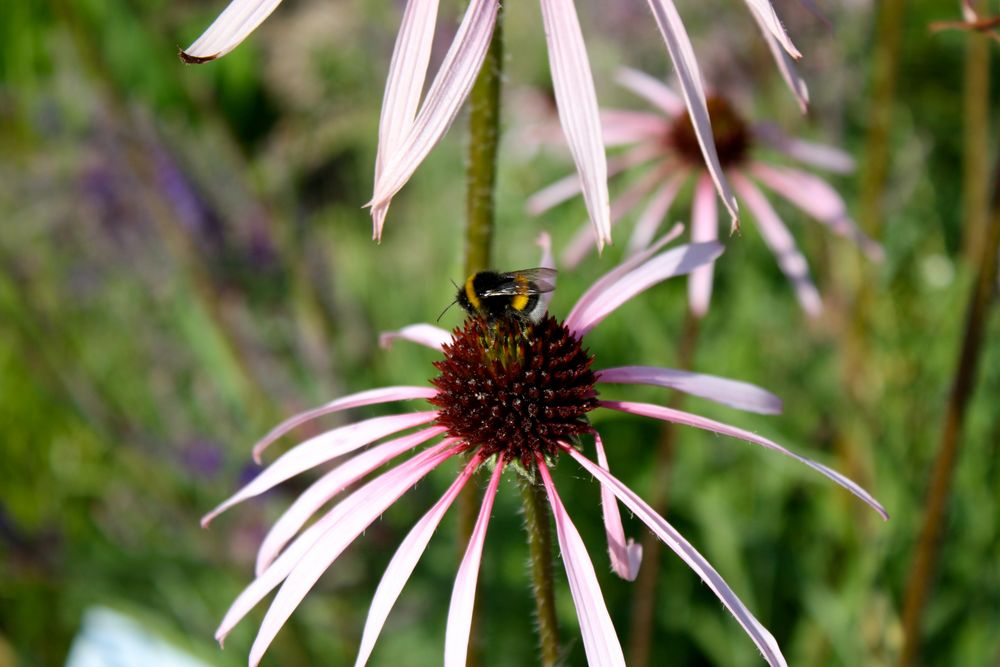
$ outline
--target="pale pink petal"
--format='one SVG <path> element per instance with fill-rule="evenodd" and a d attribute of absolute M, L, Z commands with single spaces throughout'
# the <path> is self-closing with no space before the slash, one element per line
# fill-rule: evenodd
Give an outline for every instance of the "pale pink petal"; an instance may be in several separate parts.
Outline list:
<path fill-rule="evenodd" d="M 392 197 L 402 188 L 419 165 L 451 125 L 468 95 L 484 60 L 493 32 L 499 7 L 499 0 L 471 0 L 457 32 L 411 128 L 405 138 L 389 156 L 375 185 L 373 197 L 369 204 L 374 209 L 388 205 Z"/>
<path fill-rule="evenodd" d="M 663 117 L 652 113 L 627 110 L 615 110 L 603 109 L 600 113 L 604 143 L 607 148 L 632 144 L 645 141 L 655 141 L 661 139 L 667 132 L 668 124 Z"/>
<path fill-rule="evenodd" d="M 798 249 L 793 237 L 760 190 L 741 174 L 735 171 L 732 175 L 734 185 L 753 213 L 762 236 L 774 255 L 781 270 L 792 283 L 798 301 L 809 316 L 816 317 L 822 312 L 822 301 L 818 291 L 810 277 L 806 259 Z"/>
<path fill-rule="evenodd" d="M 662 34 L 678 75 L 682 93 L 692 121 L 692 125 L 706 162 L 706 166 L 731 217 L 733 230 L 738 229 L 738 206 L 718 159 L 706 103 L 706 99 L 693 49 L 683 24 L 671 0 L 648 0 Z"/>
<path fill-rule="evenodd" d="M 406 400 L 425 399 L 433 397 L 438 391 L 432 387 L 396 386 L 364 391 L 336 399 L 322 406 L 298 414 L 284 421 L 272 430 L 253 446 L 253 459 L 260 464 L 262 452 L 275 441 L 298 426 L 321 416 L 361 406 Z"/>
<path fill-rule="evenodd" d="M 486 532 L 505 461 L 500 456 L 483 499 L 479 514 L 457 574 L 450 602 L 446 628 L 444 663 L 445 667 L 463 667 L 466 663 L 476 589 Z"/>
<path fill-rule="evenodd" d="M 770 36 L 777 40 L 786 52 L 794 58 L 800 58 L 801 54 L 791 41 L 783 27 L 770 1 L 766 0 L 744 0 L 757 20 L 765 36 Z"/>
<path fill-rule="evenodd" d="M 373 418 L 338 428 L 310 439 L 286 452 L 245 486 L 202 518 L 203 527 L 222 512 L 238 503 L 262 493 L 297 474 L 355 450 L 379 439 L 400 431 L 433 421 L 438 414 L 436 410 Z M 422 431 L 409 436 L 418 439 L 424 435 Z"/>
<path fill-rule="evenodd" d="M 773 123 L 758 123 L 753 126 L 753 133 L 756 138 L 778 151 L 798 161 L 829 171 L 840 173 L 849 173 L 855 169 L 855 162 L 849 154 L 832 146 L 806 141 L 789 136 Z"/>
<path fill-rule="evenodd" d="M 887 520 L 888 515 L 880 503 L 860 486 L 841 474 L 823 465 L 795 453 L 767 439 L 745 430 L 682 411 L 650 404 L 633 402 L 599 401 L 600 406 L 628 413 L 695 427 L 747 441 L 775 451 L 798 461 L 822 474 L 847 490 L 866 503 Z"/>
<path fill-rule="evenodd" d="M 438 0 L 408 0 L 396 40 L 387 79 L 380 119 L 378 148 L 376 158 L 375 177 L 376 183 L 388 158 L 398 147 L 411 129 L 418 107 L 429 63 L 438 7 Z M 373 238 L 380 239 L 387 209 L 386 205 L 372 209 L 374 223 Z"/>
<path fill-rule="evenodd" d="M 565 452 L 571 456 L 595 477 L 602 486 L 606 486 L 704 581 L 741 625 L 772 667 L 788 667 L 775 639 L 753 615 L 719 574 L 697 550 L 664 519 L 627 487 L 605 470 L 592 462 L 568 445 L 562 445 Z"/>
<path fill-rule="evenodd" d="M 723 247 L 717 243 L 683 245 L 665 252 L 647 261 L 603 289 L 595 292 L 593 287 L 581 298 L 565 320 L 565 325 L 576 337 L 580 338 L 621 305 L 650 287 L 671 277 L 686 274 L 695 268 L 715 259 L 722 253 Z"/>
<path fill-rule="evenodd" d="M 460 447 L 440 450 L 414 464 L 417 457 L 397 467 L 398 474 L 390 478 L 390 472 L 374 480 L 333 509 L 330 513 L 340 511 L 339 515 L 311 545 L 287 576 L 265 615 L 250 651 L 250 665 L 256 666 L 280 629 L 322 575 L 351 543 L 393 503 L 416 483 L 444 461 L 457 453 Z"/>
<path fill-rule="evenodd" d="M 538 266 L 544 268 L 555 269 L 556 267 L 552 249 L 551 236 L 546 232 L 542 232 L 539 236 L 537 243 L 542 250 L 542 254 Z M 553 296 L 555 291 L 550 291 L 539 295 L 539 302 L 543 311 L 541 312 L 546 312 Z M 556 278 L 551 282 L 555 283 Z"/>
<path fill-rule="evenodd" d="M 572 174 L 553 183 L 532 195 L 528 199 L 524 208 L 531 216 L 539 215 L 579 194 L 581 189 L 581 182 L 578 174 Z M 640 145 L 616 157 L 611 158 L 606 165 L 609 178 L 625 170 L 643 163 L 659 155 L 661 150 L 656 146 L 650 145 Z"/>
<path fill-rule="evenodd" d="M 770 31 L 763 17 L 756 11 L 750 12 L 758 24 L 781 74 L 786 83 L 796 98 L 802 113 L 806 113 L 808 109 L 809 97 L 808 87 L 805 81 L 799 74 L 792 59 L 775 36 Z"/>
<path fill-rule="evenodd" d="M 265 571 L 285 546 L 313 515 L 327 502 L 346 488 L 392 459 L 445 432 L 447 427 L 435 426 L 423 430 L 416 434 L 399 438 L 386 442 L 349 459 L 337 466 L 307 488 L 281 516 L 270 529 L 259 547 L 256 564 L 256 572 L 258 576 Z"/>
<path fill-rule="evenodd" d="M 384 572 L 374 595 L 364 629 L 355 666 L 360 667 L 366 664 L 369 658 L 387 617 L 444 515 L 482 461 L 482 457 L 477 454 L 468 462 L 455 481 L 444 495 L 414 526 L 400 545 Z"/>
<path fill-rule="evenodd" d="M 552 510 L 560 552 L 580 626 L 588 665 L 598 667 L 625 667 L 625 661 L 618 637 L 605 603 L 593 565 L 582 539 L 561 502 L 543 457 L 539 454 L 537 467 L 545 487 Z"/>
<path fill-rule="evenodd" d="M 425 323 L 419 323 L 404 327 L 400 330 L 380 333 L 379 343 L 382 348 L 389 348 L 397 340 L 404 340 L 426 346 L 432 349 L 439 350 L 452 341 L 452 333 L 440 327 Z"/>
<path fill-rule="evenodd" d="M 602 513 L 604 521 L 612 570 L 621 578 L 632 582 L 638 574 L 643 551 L 641 544 L 636 544 L 632 538 L 626 538 L 617 501 L 614 495 L 602 485 L 601 490 Z M 599 465 L 606 470 L 610 471 L 606 454 L 601 437 L 598 433 L 594 432 L 596 451 Z"/>
<path fill-rule="evenodd" d="M 627 247 L 627 253 L 631 255 L 649 246 L 667 214 L 681 186 L 689 175 L 689 170 L 681 168 L 658 188 L 639 217 L 635 225 Z"/>
<path fill-rule="evenodd" d="M 361 510 L 378 509 L 377 503 L 388 497 L 388 493 L 404 490 L 416 482 L 447 458 L 458 452 L 454 439 L 448 439 L 429 448 L 397 467 L 370 481 L 337 504 L 322 517 L 299 535 L 264 572 L 253 580 L 240 594 L 230 607 L 216 632 L 215 638 L 221 643 L 238 622 L 289 575 L 306 554 L 311 553 L 318 540 L 327 533 L 330 528 L 340 526 L 343 521 L 353 519 Z M 385 506 L 392 504 L 391 498 Z"/>
<path fill-rule="evenodd" d="M 200 37 L 179 55 L 184 61 L 190 63 L 201 63 L 214 60 L 226 54 L 236 47 L 268 17 L 282 0 L 233 0 Z"/>
<path fill-rule="evenodd" d="M 718 240 L 718 222 L 716 200 L 711 181 L 705 176 L 701 176 L 697 183 L 692 205 L 692 223 L 691 240 L 695 242 L 711 242 Z M 689 307 L 693 315 L 700 318 L 707 313 L 711 298 L 714 274 L 714 262 L 695 269 L 688 278 L 688 287 Z"/>
<path fill-rule="evenodd" d="M 626 366 L 596 371 L 598 382 L 614 384 L 640 384 L 665 387 L 710 400 L 738 409 L 763 414 L 779 414 L 782 410 L 782 400 L 772 393 L 749 383 L 708 375 L 673 369 L 648 366 Z"/>
<path fill-rule="evenodd" d="M 646 100 L 663 111 L 669 116 L 676 117 L 684 111 L 684 101 L 672 89 L 663 82 L 643 71 L 625 67 L 618 70 L 615 79 L 619 84 Z"/>
<path fill-rule="evenodd" d="M 879 244 L 866 235 L 848 215 L 845 202 L 833 187 L 820 178 L 799 170 L 774 167 L 755 162 L 751 167 L 752 173 L 762 182 L 775 192 L 840 235 L 855 241 L 858 245 L 872 261 L 881 261 L 884 257 L 883 249 Z"/>
<path fill-rule="evenodd" d="M 607 167 L 596 94 L 585 47 L 576 12 L 572 0 L 541 0 L 540 4 L 545 28 L 552 81 L 561 124 L 579 175 L 583 197 L 594 229 L 598 251 L 611 241 L 609 199 L 607 183 Z"/>
<path fill-rule="evenodd" d="M 616 224 L 636 206 L 658 183 L 662 182 L 672 166 L 668 164 L 660 164 L 646 173 L 643 177 L 631 185 L 619 196 L 613 202 L 610 214 L 610 221 L 612 225 Z M 583 260 L 592 246 L 586 227 L 576 234 L 567 246 L 562 257 L 562 263 L 569 268 L 574 268 Z"/>

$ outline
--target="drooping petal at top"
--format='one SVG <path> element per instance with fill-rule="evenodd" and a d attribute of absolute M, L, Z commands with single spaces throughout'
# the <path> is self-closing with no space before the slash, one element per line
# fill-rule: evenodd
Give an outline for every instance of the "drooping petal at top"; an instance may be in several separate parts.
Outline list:
<path fill-rule="evenodd" d="M 341 427 L 316 436 L 286 452 L 241 489 L 202 518 L 203 527 L 225 510 L 242 501 L 260 494 L 280 483 L 304 471 L 394 433 L 432 421 L 438 414 L 436 410 L 373 418 Z M 420 443 L 424 431 L 409 435 Z"/>
<path fill-rule="evenodd" d="M 576 337 L 581 337 L 621 305 L 648 288 L 671 277 L 685 274 L 700 266 L 717 258 L 724 249 L 719 243 L 697 243 L 680 246 L 667 251 L 645 262 L 598 291 L 593 287 L 582 296 L 565 320 L 565 324 Z"/>
<path fill-rule="evenodd" d="M 621 85 L 665 112 L 668 116 L 675 117 L 684 112 L 684 101 L 671 88 L 657 78 L 645 72 L 631 68 L 620 68 L 615 76 L 615 80 Z"/>
<path fill-rule="evenodd" d="M 297 427 L 321 416 L 362 406 L 398 401 L 433 397 L 438 391 L 432 387 L 404 386 L 396 386 L 363 391 L 336 399 L 324 405 L 305 411 L 287 419 L 273 429 L 253 446 L 253 459 L 260 464 L 262 453 L 270 444 Z"/>
<path fill-rule="evenodd" d="M 380 118 L 378 144 L 374 177 L 377 183 L 388 157 L 397 149 L 412 127 L 417 111 L 429 63 L 438 7 L 438 0 L 408 0 L 395 44 L 387 79 Z M 373 238 L 380 239 L 387 209 L 385 205 L 372 210 L 373 222 Z"/>
<path fill-rule="evenodd" d="M 768 439 L 745 430 L 682 411 L 645 403 L 610 401 L 599 401 L 600 406 L 624 412 L 691 426 L 736 438 L 773 450 L 794 459 L 819 472 L 853 494 L 867 504 L 887 521 L 888 515 L 883 506 L 869 493 L 847 477 L 823 465 L 795 453 Z"/>
<path fill-rule="evenodd" d="M 775 639 L 747 608 L 736 594 L 705 558 L 663 518 L 627 487 L 605 470 L 592 462 L 572 447 L 564 445 L 563 449 L 595 477 L 602 486 L 607 486 L 617 497 L 665 543 L 706 583 L 749 635 L 771 667 L 788 667 Z"/>
<path fill-rule="evenodd" d="M 362 667 L 366 664 L 389 613 L 444 515 L 482 461 L 481 456 L 477 454 L 472 457 L 446 492 L 439 500 L 414 526 L 400 545 L 384 572 L 373 597 L 369 613 L 366 619 L 355 667 Z"/>
<path fill-rule="evenodd" d="M 186 49 L 181 51 L 180 56 L 187 63 L 198 64 L 214 60 L 226 54 L 236 47 L 268 17 L 282 0 L 233 0 L 200 37 Z"/>
<path fill-rule="evenodd" d="M 379 345 L 383 348 L 389 348 L 395 340 L 404 340 L 423 345 L 432 349 L 439 350 L 452 340 L 452 334 L 445 329 L 426 323 L 409 325 L 395 331 L 384 332 L 379 335 Z"/>
<path fill-rule="evenodd" d="M 704 92 L 692 45 L 675 7 L 671 0 L 648 0 L 664 39 L 669 53 L 676 69 L 683 96 L 691 118 L 693 128 L 706 162 L 706 166 L 711 176 L 718 192 L 731 216 L 733 230 L 738 229 L 738 205 L 718 159 Z"/>
<path fill-rule="evenodd" d="M 609 553 L 612 569 L 619 577 L 628 581 L 635 581 L 641 562 L 643 550 L 641 544 L 636 544 L 632 538 L 626 538 L 617 499 L 609 490 L 601 486 L 601 502 Z M 604 446 L 600 436 L 595 430 L 594 434 L 596 451 L 599 465 L 606 470 L 610 470 Z"/>
<path fill-rule="evenodd" d="M 791 41 L 772 5 L 769 0 L 744 0 L 766 35 L 770 35 L 779 43 L 788 54 L 795 58 L 800 58 L 801 54 Z"/>
<path fill-rule="evenodd" d="M 446 626 L 444 663 L 445 667 L 464 667 L 466 663 L 476 589 L 486 532 L 504 465 L 502 455 L 498 460 L 489 484 L 484 494 L 479 514 L 457 574 L 451 598 Z"/>
<path fill-rule="evenodd" d="M 822 310 L 822 300 L 816 287 L 809 274 L 808 264 L 804 256 L 798 248 L 792 235 L 760 190 L 741 174 L 734 170 L 732 176 L 734 185 L 756 218 L 758 229 L 777 260 L 779 267 L 792 284 L 798 301 L 809 316 L 818 317 Z"/>
<path fill-rule="evenodd" d="M 794 159 L 818 168 L 838 173 L 849 173 L 855 169 L 855 161 L 848 153 L 833 146 L 811 142 L 789 136 L 773 123 L 754 123 L 752 130 L 754 137 L 774 149 Z"/>
<path fill-rule="evenodd" d="M 388 205 L 394 195 L 403 187 L 420 163 L 437 143 L 450 126 L 468 95 L 484 60 L 491 40 L 499 8 L 499 0 L 471 0 L 453 41 L 432 83 L 409 132 L 387 158 L 384 168 L 375 183 L 373 198 L 368 204 L 374 209 Z"/>
<path fill-rule="evenodd" d="M 552 509 L 559 547 L 579 622 L 588 665 L 603 667 L 625 667 L 625 661 L 621 646 L 601 591 L 592 562 L 581 537 L 571 520 L 556 491 L 554 484 L 543 457 L 539 454 L 537 460 L 537 466 Z"/>
<path fill-rule="evenodd" d="M 762 16 L 756 11 L 750 12 L 759 25 L 773 57 L 784 80 L 796 98 L 802 113 L 806 113 L 808 109 L 809 99 L 808 87 L 804 79 L 800 76 L 792 59 L 779 41 L 769 29 Z"/>
<path fill-rule="evenodd" d="M 609 197 L 607 183 L 607 166 L 596 94 L 580 26 L 572 0 L 540 0 L 547 42 L 552 81 L 561 124 L 578 171 L 583 196 L 595 233 L 598 250 L 611 241 Z"/>
<path fill-rule="evenodd" d="M 647 366 L 625 366 L 595 371 L 599 383 L 643 384 L 670 388 L 710 400 L 742 410 L 763 414 L 779 414 L 782 410 L 782 400 L 774 394 L 752 384 L 716 376 L 666 368 Z"/>

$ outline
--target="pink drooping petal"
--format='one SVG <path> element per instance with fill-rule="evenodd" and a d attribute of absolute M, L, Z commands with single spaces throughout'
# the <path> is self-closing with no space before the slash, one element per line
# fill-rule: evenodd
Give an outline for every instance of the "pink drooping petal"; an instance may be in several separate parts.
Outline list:
<path fill-rule="evenodd" d="M 415 483 L 453 454 L 453 450 L 443 452 L 429 458 L 423 465 L 413 467 L 392 484 L 375 484 L 356 500 L 350 512 L 345 512 L 340 520 L 323 533 L 290 572 L 275 597 L 262 622 L 250 651 L 250 665 L 256 666 L 280 629 L 322 575 L 351 543 L 392 504 Z"/>
<path fill-rule="evenodd" d="M 400 145 L 412 127 L 417 111 L 430 59 L 439 0 L 408 0 L 394 47 L 384 94 L 379 127 L 379 137 L 375 170 L 375 181 L 379 180 L 383 168 L 389 157 Z M 387 210 L 386 205 L 372 209 L 374 239 L 380 239 Z"/>
<path fill-rule="evenodd" d="M 671 0 L 648 0 L 666 44 L 668 51 L 676 69 L 683 96 L 692 121 L 692 125 L 706 162 L 706 166 L 731 217 L 733 230 L 738 229 L 738 205 L 719 162 L 712 131 L 703 88 L 692 45 L 675 7 Z"/>
<path fill-rule="evenodd" d="M 540 261 L 538 266 L 544 268 L 555 269 L 556 266 L 552 250 L 551 236 L 546 232 L 542 232 L 539 236 L 537 243 L 542 251 Z M 553 296 L 555 291 L 550 291 L 539 295 L 539 303 L 542 309 L 542 312 L 546 312 Z M 551 282 L 555 283 L 556 278 Z"/>
<path fill-rule="evenodd" d="M 214 60 L 226 54 L 236 47 L 268 17 L 282 0 L 233 0 L 202 35 L 186 49 L 181 52 L 181 57 L 185 62 L 197 64 Z"/>
<path fill-rule="evenodd" d="M 794 159 L 815 167 L 838 173 L 849 173 L 855 169 L 855 163 L 852 157 L 845 152 L 832 146 L 806 141 L 789 136 L 773 123 L 757 123 L 752 127 L 754 137 L 778 151 Z"/>
<path fill-rule="evenodd" d="M 471 0 L 452 43 L 432 83 L 409 132 L 387 159 L 384 168 L 375 184 L 373 197 L 369 204 L 373 209 L 388 205 L 391 199 L 405 184 L 421 162 L 437 143 L 453 122 L 470 91 L 483 62 L 491 40 L 499 6 L 498 0 Z"/>
<path fill-rule="evenodd" d="M 423 430 L 416 434 L 406 436 L 383 443 L 347 460 L 328 472 L 298 496 L 294 502 L 273 525 L 262 542 L 258 552 L 255 571 L 258 577 L 262 574 L 294 536 L 323 505 L 346 488 L 392 459 L 445 432 L 446 427 L 435 426 Z"/>
<path fill-rule="evenodd" d="M 487 528 L 504 465 L 503 457 L 499 457 L 488 487 L 484 495 L 480 511 L 457 574 L 450 602 L 446 627 L 444 663 L 445 667 L 464 667 L 466 663 L 476 589 L 482 554 Z"/>
<path fill-rule="evenodd" d="M 607 148 L 633 144 L 640 142 L 660 140 L 668 130 L 668 123 L 663 117 L 652 113 L 627 110 L 615 110 L 603 109 L 600 114 L 604 143 Z"/>
<path fill-rule="evenodd" d="M 779 43 L 788 54 L 795 58 L 800 58 L 801 54 L 791 41 L 769 0 L 745 0 L 752 13 L 766 36 L 770 35 Z"/>
<path fill-rule="evenodd" d="M 560 552 L 580 626 L 588 665 L 604 667 L 625 667 L 625 661 L 618 637 L 605 603 L 593 565 L 582 539 L 561 502 L 543 457 L 538 455 L 537 464 L 552 510 Z"/>
<path fill-rule="evenodd" d="M 476 454 L 465 466 L 455 481 L 437 503 L 414 526 L 400 545 L 384 572 L 374 595 L 364 628 L 355 667 L 361 667 L 367 663 L 377 639 L 381 632 L 387 617 L 399 596 L 442 518 L 482 461 L 482 457 Z"/>
<path fill-rule="evenodd" d="M 611 225 L 615 225 L 626 215 L 637 206 L 639 202 L 665 178 L 671 167 L 669 164 L 660 164 L 653 168 L 615 199 L 611 207 L 610 218 Z M 562 263 L 568 268 L 574 268 L 584 259 L 592 246 L 585 227 L 573 237 L 563 254 Z"/>
<path fill-rule="evenodd" d="M 803 114 L 808 111 L 809 97 L 808 87 L 804 79 L 800 76 L 792 59 L 775 36 L 771 32 L 762 17 L 756 11 L 751 11 L 751 14 L 757 22 L 782 77 L 795 97 Z"/>
<path fill-rule="evenodd" d="M 568 445 L 562 445 L 563 449 L 596 478 L 601 485 L 608 488 L 706 583 L 749 635 L 771 667 L 788 667 L 775 639 L 754 616 L 711 564 L 676 530 L 632 491 L 609 473 Z"/>
<path fill-rule="evenodd" d="M 379 339 L 380 346 L 387 349 L 397 340 L 404 340 L 420 344 L 435 350 L 441 350 L 444 345 L 450 343 L 453 335 L 448 331 L 440 327 L 426 323 L 419 323 L 404 327 L 396 331 L 384 332 L 380 334 Z"/>
<path fill-rule="evenodd" d="M 818 291 L 810 277 L 807 261 L 796 245 L 794 238 L 760 190 L 740 173 L 735 171 L 732 175 L 734 185 L 756 218 L 761 234 L 777 260 L 779 267 L 793 285 L 799 303 L 809 316 L 816 317 L 822 312 L 822 301 Z"/>
<path fill-rule="evenodd" d="M 524 208 L 531 215 L 535 216 L 539 215 L 579 194 L 581 190 L 581 182 L 578 174 L 572 174 L 547 186 L 529 197 Z M 625 170 L 643 163 L 659 155 L 660 149 L 656 146 L 644 144 L 629 150 L 623 154 L 610 159 L 607 164 L 608 177 L 614 176 Z"/>
<path fill-rule="evenodd" d="M 387 436 L 434 420 L 438 414 L 436 410 L 372 418 L 332 430 L 310 439 L 286 452 L 236 493 L 203 517 L 201 522 L 204 527 L 219 514 L 238 503 L 262 493 L 295 475 Z M 416 438 L 423 437 L 421 431 L 410 436 Z"/>
<path fill-rule="evenodd" d="M 552 81 L 561 124 L 578 172 L 585 204 L 592 222 L 599 251 L 612 240 L 607 179 L 607 167 L 596 94 L 581 30 L 572 0 L 541 0 L 540 4 L 545 28 Z"/>
<path fill-rule="evenodd" d="M 401 493 L 414 484 L 444 460 L 458 451 L 452 438 L 430 447 L 399 466 L 392 469 L 367 483 L 331 508 L 326 514 L 299 535 L 263 573 L 255 578 L 240 594 L 230 607 L 216 632 L 215 638 L 221 643 L 238 622 L 289 575 L 306 555 L 312 552 L 315 545 L 331 528 L 340 527 L 342 522 L 355 520 L 361 513 L 376 510 L 375 517 L 382 511 L 378 507 L 386 507 L 393 502 L 391 493 Z M 385 506 L 377 504 L 385 501 Z"/>
<path fill-rule="evenodd" d="M 847 490 L 866 503 L 887 520 L 888 514 L 881 504 L 869 493 L 847 477 L 825 466 L 793 452 L 768 439 L 745 430 L 682 411 L 645 403 L 610 401 L 600 401 L 600 406 L 631 414 L 638 415 L 690 426 L 750 442 L 782 454 L 798 461 L 822 474 Z"/>
<path fill-rule="evenodd" d="M 692 223 L 691 240 L 695 242 L 711 242 L 718 240 L 718 221 L 716 201 L 711 181 L 704 175 L 698 179 L 692 205 Z M 695 269 L 688 278 L 688 289 L 689 307 L 693 315 L 700 318 L 708 312 L 712 293 L 714 273 L 714 262 Z"/>
<path fill-rule="evenodd" d="M 834 188 L 822 179 L 800 170 L 774 167 L 755 162 L 751 167 L 752 173 L 765 185 L 808 214 L 827 226 L 837 234 L 853 240 L 872 261 L 881 261 L 884 257 L 883 249 L 879 244 L 866 235 L 849 216 L 844 201 Z"/>
<path fill-rule="evenodd" d="M 632 582 L 636 577 L 640 566 L 643 552 L 641 544 L 636 544 L 632 538 L 626 538 L 616 497 L 609 490 L 602 486 L 601 491 L 602 512 L 604 521 L 612 570 L 621 578 Z M 610 472 L 608 461 L 601 437 L 595 432 L 595 445 L 599 465 Z"/>
<path fill-rule="evenodd" d="M 617 308 L 648 288 L 671 277 L 686 274 L 698 267 L 717 258 L 724 248 L 718 243 L 680 245 L 647 261 L 619 278 L 605 288 L 595 291 L 593 287 L 584 294 L 565 320 L 565 325 L 579 339 Z"/>
<path fill-rule="evenodd" d="M 627 253 L 631 255 L 647 248 L 652 241 L 663 222 L 681 186 L 688 176 L 688 169 L 680 168 L 671 176 L 656 190 L 643 211 L 638 218 L 627 246 Z"/>
<path fill-rule="evenodd" d="M 674 117 L 684 112 L 684 102 L 673 90 L 660 80 L 642 71 L 626 67 L 618 70 L 615 76 L 616 82 L 663 111 L 669 116 Z"/>
<path fill-rule="evenodd" d="M 708 375 L 673 369 L 648 366 L 625 366 L 596 371 L 598 382 L 608 384 L 640 384 L 670 388 L 692 395 L 704 398 L 738 409 L 763 414 L 779 414 L 782 410 L 782 400 L 770 392 L 749 383 Z"/>
<path fill-rule="evenodd" d="M 298 414 L 284 421 L 272 430 L 253 446 L 253 458 L 257 463 L 261 463 L 261 455 L 266 448 L 281 437 L 302 424 L 325 415 L 361 406 L 406 400 L 432 398 L 437 392 L 433 387 L 396 386 L 364 391 L 336 399 L 322 406 Z"/>

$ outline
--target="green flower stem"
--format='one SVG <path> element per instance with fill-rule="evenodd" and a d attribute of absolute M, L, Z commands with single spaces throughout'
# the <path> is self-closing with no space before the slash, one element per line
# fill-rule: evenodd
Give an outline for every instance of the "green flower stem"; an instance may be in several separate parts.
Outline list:
<path fill-rule="evenodd" d="M 521 489 L 525 520 L 525 527 L 528 537 L 531 570 L 535 600 L 540 647 L 540 664 L 544 667 L 551 667 L 558 663 L 559 653 L 558 628 L 555 611 L 552 556 L 551 535 L 547 500 L 541 485 L 522 480 Z"/>

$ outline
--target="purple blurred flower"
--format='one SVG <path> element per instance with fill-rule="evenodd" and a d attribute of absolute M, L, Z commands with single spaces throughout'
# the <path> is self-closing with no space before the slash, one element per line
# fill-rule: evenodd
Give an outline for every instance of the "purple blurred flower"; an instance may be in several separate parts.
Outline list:
<path fill-rule="evenodd" d="M 854 240 L 873 262 L 882 259 L 882 247 L 864 234 L 849 217 L 843 199 L 826 181 L 801 169 L 769 164 L 758 157 L 754 149 L 758 143 L 807 165 L 835 172 L 850 172 L 855 165 L 849 155 L 836 148 L 789 137 L 772 124 L 747 124 L 724 97 L 710 96 L 708 102 L 721 167 L 755 217 L 760 233 L 774 254 L 779 265 L 794 286 L 799 303 L 809 315 L 816 316 L 822 308 L 819 294 L 809 276 L 807 264 L 793 237 L 755 182 L 763 185 L 831 229 L 834 233 Z M 645 208 L 640 212 L 628 248 L 632 253 L 645 248 L 656 235 L 682 185 L 695 180 L 691 217 L 692 240 L 702 243 L 718 239 L 718 223 L 712 169 L 706 166 L 699 148 L 699 140 L 679 96 L 663 82 L 637 70 L 625 69 L 619 73 L 618 82 L 653 105 L 658 111 L 606 110 L 601 114 L 605 143 L 628 148 L 610 161 L 612 177 L 631 169 L 642 169 L 646 172 L 612 204 L 611 220 L 614 224 L 648 198 Z M 536 216 L 579 193 L 577 180 L 571 175 L 533 195 L 526 206 Z M 714 267 L 710 263 L 694 271 L 689 280 L 689 302 L 693 313 L 702 317 L 709 307 Z M 572 267 L 590 250 L 588 230 L 581 230 L 566 251 L 563 262 Z"/>
<path fill-rule="evenodd" d="M 361 420 L 317 436 L 284 453 L 256 478 L 206 516 L 203 524 L 233 505 L 264 492 L 295 475 L 343 456 L 339 463 L 303 492 L 272 528 L 258 551 L 256 577 L 231 606 L 216 634 L 220 642 L 247 613 L 280 584 L 250 652 L 250 665 L 258 664 L 271 641 L 322 574 L 361 533 L 412 486 L 444 462 L 461 455 L 464 467 L 451 487 L 411 530 L 390 562 L 375 593 L 364 630 L 356 665 L 366 664 L 388 614 L 448 507 L 480 467 L 493 471 L 470 542 L 456 578 L 446 625 L 445 665 L 465 664 L 476 584 L 488 521 L 503 470 L 516 466 L 526 478 L 542 481 L 555 519 L 557 536 L 590 665 L 624 665 L 623 654 L 588 553 L 557 493 L 548 468 L 565 454 L 599 480 L 612 569 L 622 578 L 635 578 L 642 550 L 625 537 L 617 501 L 621 501 L 698 574 L 743 627 L 772 666 L 786 665 L 776 642 L 699 552 L 623 483 L 611 475 L 600 435 L 588 422 L 587 413 L 600 408 L 684 424 L 751 442 L 798 460 L 849 490 L 885 517 L 885 510 L 865 491 L 841 475 L 753 433 L 681 411 L 644 403 L 600 400 L 597 384 L 640 384 L 672 388 L 745 410 L 767 413 L 780 412 L 780 400 L 752 384 L 646 365 L 592 370 L 594 359 L 583 346 L 583 336 L 621 305 L 658 282 L 687 273 L 714 260 L 723 251 L 719 243 L 698 243 L 662 250 L 679 229 L 597 280 L 561 322 L 549 315 L 530 327 L 504 319 L 492 325 L 473 317 L 451 333 L 429 324 L 414 325 L 384 336 L 383 345 L 401 337 L 442 351 L 433 386 L 395 386 L 356 393 L 286 420 L 254 447 L 255 458 L 283 434 L 316 417 L 360 406 L 407 400 L 427 400 L 429 409 Z M 385 464 L 409 452 L 412 456 L 358 487 L 305 528 L 323 505 Z M 582 453 L 581 436 L 593 437 L 596 463 Z M 543 265 L 552 265 L 547 246 Z"/>
<path fill-rule="evenodd" d="M 390 202 L 449 128 L 467 97 L 488 51 L 500 6 L 499 0 L 471 0 L 449 49 L 423 100 L 421 95 L 428 69 L 438 9 L 438 0 L 409 0 L 406 5 L 389 69 L 381 114 L 373 196 L 370 202 L 375 238 L 380 238 Z M 599 249 L 610 240 L 610 218 L 606 161 L 595 89 L 577 13 L 572 0 L 539 0 L 547 43 L 553 85 L 561 124 L 572 154 Z M 736 225 L 737 204 L 718 166 L 702 82 L 690 40 L 672 0 L 647 0 L 677 72 L 697 139 L 719 192 Z M 202 63 L 230 52 L 267 18 L 281 0 L 233 0 L 205 33 L 180 55 L 188 63 Z M 808 98 L 805 86 L 794 70 L 790 57 L 800 57 L 768 0 L 745 0 L 784 76 L 804 108 Z"/>

